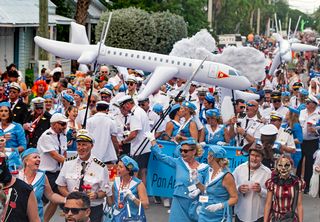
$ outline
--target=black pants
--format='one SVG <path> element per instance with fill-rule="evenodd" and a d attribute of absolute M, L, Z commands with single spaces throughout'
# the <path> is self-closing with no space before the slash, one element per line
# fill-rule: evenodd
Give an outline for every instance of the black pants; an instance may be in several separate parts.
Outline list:
<path fill-rule="evenodd" d="M 59 194 L 58 186 L 55 182 L 57 178 L 59 175 L 60 171 L 54 172 L 50 172 L 46 171 L 46 173 L 45 173 L 48 179 L 48 180 L 53 192 Z M 48 203 L 49 201 L 45 196 L 44 194 L 42 199 L 44 203 Z"/>
<path fill-rule="evenodd" d="M 235 218 L 235 222 L 245 222 L 241 220 L 240 220 L 236 214 Z M 264 221 L 264 217 L 262 217 L 257 220 L 254 222 L 263 222 Z"/>
<path fill-rule="evenodd" d="M 305 169 L 304 178 L 302 178 L 306 183 L 306 190 L 309 190 L 310 180 L 312 176 L 313 172 L 313 167 L 314 161 L 313 156 L 315 152 L 318 148 L 319 144 L 319 140 L 317 139 L 315 140 L 303 140 L 303 142 L 301 145 L 302 153 L 302 157 L 299 163 L 297 171 L 297 174 L 300 178 L 301 176 L 301 171 L 303 159 L 305 156 Z"/>
<path fill-rule="evenodd" d="M 89 216 L 90 217 L 90 221 L 93 222 L 101 222 L 103 217 L 103 204 L 100 205 L 92 207 L 90 207 L 91 212 Z"/>

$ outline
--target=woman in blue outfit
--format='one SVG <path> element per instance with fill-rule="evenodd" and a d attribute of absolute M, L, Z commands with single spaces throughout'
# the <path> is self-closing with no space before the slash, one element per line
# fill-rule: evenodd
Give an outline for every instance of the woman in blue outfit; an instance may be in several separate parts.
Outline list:
<path fill-rule="evenodd" d="M 302 128 L 300 124 L 299 119 L 300 110 L 296 109 L 292 107 L 288 107 L 289 111 L 288 113 L 287 111 L 286 117 L 287 123 L 281 127 L 288 129 L 286 131 L 293 135 L 294 140 L 296 147 L 296 149 L 300 151 L 301 152 L 296 152 L 292 154 L 291 155 L 292 158 L 294 162 L 294 167 L 297 168 L 299 163 L 302 156 L 301 149 L 301 144 L 303 141 L 303 135 Z"/>
<path fill-rule="evenodd" d="M 199 183 L 196 185 L 207 199 L 203 198 L 202 205 L 200 209 L 199 218 L 198 222 L 219 222 L 223 221 L 232 222 L 232 209 L 231 207 L 237 203 L 238 197 L 235 181 L 232 175 L 227 168 L 228 161 L 226 158 L 226 151 L 220 146 L 214 145 L 210 145 L 208 155 L 208 163 L 210 167 L 203 184 Z"/>
<path fill-rule="evenodd" d="M 204 128 L 201 132 L 199 142 L 205 142 L 206 144 L 210 144 L 215 145 L 219 142 L 223 142 L 228 143 L 230 142 L 230 138 L 229 133 L 225 126 L 221 123 L 221 117 L 220 113 L 218 109 L 211 109 L 207 110 L 205 114 L 206 114 L 207 124 L 205 124 Z"/>
<path fill-rule="evenodd" d="M 169 137 L 164 140 L 172 140 L 178 133 L 181 126 L 180 124 L 180 120 L 182 116 L 183 112 L 179 110 L 181 108 L 180 104 L 177 104 L 173 105 L 169 113 L 169 115 L 170 121 L 167 122 L 165 130 L 165 135 L 163 135 Z"/>
<path fill-rule="evenodd" d="M 13 121 L 13 114 L 10 108 L 11 107 L 9 102 L 4 102 L 0 103 L 0 136 L 4 136 L 6 140 L 6 149 L 10 149 L 10 151 L 15 151 L 22 152 L 25 148 L 26 150 L 27 143 L 26 139 L 25 132 L 21 124 L 14 122 Z"/>
<path fill-rule="evenodd" d="M 117 169 L 119 176 L 115 178 L 113 185 L 113 193 L 115 208 L 114 212 L 114 216 L 118 215 L 121 210 L 125 209 L 128 203 L 130 208 L 131 214 L 134 218 L 138 213 L 140 202 L 143 208 L 148 208 L 149 204 L 147 193 L 144 185 L 141 180 L 134 176 L 134 173 L 138 172 L 139 168 L 137 162 L 131 158 L 125 155 L 123 155 L 119 160 Z"/>
<path fill-rule="evenodd" d="M 203 102 L 204 110 L 203 108 L 200 112 L 199 110 L 199 118 L 202 124 L 206 124 L 207 122 L 206 115 L 206 111 L 210 109 L 214 109 L 215 103 L 215 99 L 213 95 L 207 92 L 205 98 Z"/>
<path fill-rule="evenodd" d="M 308 90 L 304 89 L 305 88 L 300 88 L 299 91 L 299 105 L 297 109 L 300 111 L 304 109 L 306 109 L 306 99 L 307 99 L 309 94 Z"/>
<path fill-rule="evenodd" d="M 77 150 L 76 137 L 77 130 L 81 129 L 80 128 L 76 122 L 77 121 L 75 121 L 78 115 L 78 108 L 75 106 L 69 106 L 66 112 L 66 117 L 68 117 L 69 121 L 67 124 L 67 131 L 66 129 L 67 135 L 66 133 L 67 139 L 67 146 L 69 151 L 75 151 Z"/>
<path fill-rule="evenodd" d="M 23 161 L 24 167 L 19 173 L 17 177 L 33 187 L 33 191 L 34 191 L 36 196 L 38 207 L 38 211 L 41 221 L 43 221 L 43 204 L 42 199 L 44 194 L 47 199 L 53 202 L 59 204 L 65 202 L 65 198 L 60 195 L 53 192 L 50 185 L 47 177 L 44 171 L 39 170 L 40 156 L 36 148 L 30 148 L 21 153 L 21 157 Z"/>
<path fill-rule="evenodd" d="M 173 167 L 176 171 L 175 184 L 171 207 L 170 211 L 169 222 L 191 222 L 195 221 L 189 213 L 189 209 L 191 205 L 194 200 L 193 197 L 189 196 L 189 192 L 196 189 L 195 184 L 199 182 L 203 182 L 208 169 L 208 165 L 196 161 L 195 158 L 202 155 L 202 148 L 198 145 L 194 139 L 185 140 L 181 142 L 181 146 L 180 151 L 182 156 L 177 158 L 163 154 L 161 150 L 158 146 L 155 140 L 153 133 L 147 132 L 146 136 L 150 141 L 152 146 L 151 150 L 157 159 Z"/>
<path fill-rule="evenodd" d="M 175 139 L 177 140 L 175 141 L 180 141 L 185 140 L 191 137 L 197 141 L 198 141 L 199 134 L 198 136 L 198 130 L 197 125 L 193 117 L 195 115 L 196 107 L 194 104 L 188 101 L 184 101 L 181 106 L 180 111 L 184 114 L 182 114 L 185 120 L 183 124 L 181 126 L 179 130 L 179 132 Z"/>

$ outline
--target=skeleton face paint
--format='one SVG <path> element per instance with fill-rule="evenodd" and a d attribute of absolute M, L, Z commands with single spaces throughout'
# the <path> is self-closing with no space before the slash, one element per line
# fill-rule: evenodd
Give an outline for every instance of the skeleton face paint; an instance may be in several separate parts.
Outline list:
<path fill-rule="evenodd" d="M 277 170 L 279 173 L 281 178 L 287 178 L 289 175 L 291 171 L 292 167 L 291 163 L 290 162 L 287 158 L 280 157 L 280 158 L 277 163 Z"/>

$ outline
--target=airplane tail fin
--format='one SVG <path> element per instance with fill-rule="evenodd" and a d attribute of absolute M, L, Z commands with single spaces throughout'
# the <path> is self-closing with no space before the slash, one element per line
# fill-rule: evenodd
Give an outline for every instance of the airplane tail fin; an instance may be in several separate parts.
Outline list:
<path fill-rule="evenodd" d="M 86 31 L 85 26 L 78 24 L 74 22 L 71 22 L 71 43 L 78 44 L 90 45 L 89 44 L 89 42 Z"/>

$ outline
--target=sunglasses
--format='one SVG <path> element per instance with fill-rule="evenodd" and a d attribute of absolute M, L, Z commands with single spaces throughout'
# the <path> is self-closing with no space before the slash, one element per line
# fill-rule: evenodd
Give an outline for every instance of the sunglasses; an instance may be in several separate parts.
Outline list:
<path fill-rule="evenodd" d="M 246 105 L 249 107 L 255 107 L 256 105 L 249 103 Z"/>
<path fill-rule="evenodd" d="M 180 149 L 180 153 L 189 153 L 187 152 L 191 151 L 195 149 Z"/>
<path fill-rule="evenodd" d="M 280 100 L 272 100 L 273 103 L 280 103 L 282 101 Z"/>
<path fill-rule="evenodd" d="M 105 99 L 110 98 L 112 97 L 108 95 L 106 96 L 101 96 L 101 99 Z"/>
<path fill-rule="evenodd" d="M 89 208 L 71 208 L 65 207 L 64 206 L 63 211 L 65 214 L 69 213 L 70 209 L 71 211 L 72 214 L 77 214 L 81 211 L 87 210 Z"/>
<path fill-rule="evenodd" d="M 245 109 L 245 106 L 240 106 L 240 109 Z"/>
<path fill-rule="evenodd" d="M 62 126 L 66 126 L 68 124 L 65 122 L 58 122 L 58 124 Z"/>
<path fill-rule="evenodd" d="M 95 104 L 96 102 L 97 101 L 92 101 L 91 99 L 90 103 Z"/>

